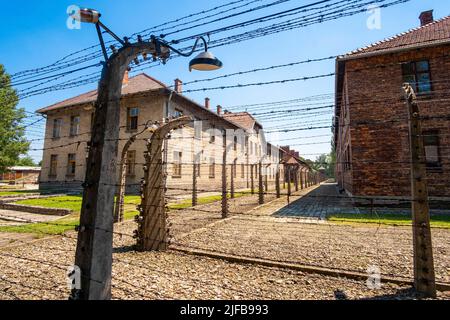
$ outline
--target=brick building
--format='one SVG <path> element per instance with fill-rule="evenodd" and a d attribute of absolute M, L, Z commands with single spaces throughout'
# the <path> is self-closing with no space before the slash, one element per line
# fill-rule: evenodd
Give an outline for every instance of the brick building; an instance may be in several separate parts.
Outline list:
<path fill-rule="evenodd" d="M 352 195 L 358 196 L 391 197 L 410 197 L 410 165 L 408 115 L 401 84 L 409 82 L 416 91 L 421 114 L 426 154 L 427 176 L 430 197 L 450 197 L 450 102 L 449 98 L 450 86 L 450 16 L 434 22 L 432 10 L 421 14 L 419 27 L 341 56 L 336 60 L 336 106 L 334 124 L 334 135 L 337 157 L 336 178 L 341 189 Z"/>
<path fill-rule="evenodd" d="M 174 90 L 157 80 L 145 74 L 129 78 L 125 75 L 122 92 L 119 144 L 119 154 L 130 137 L 144 128 L 148 120 L 160 121 L 164 118 L 188 115 L 201 124 L 200 128 L 193 123 L 185 128 L 175 130 L 168 141 L 164 158 L 167 165 L 167 181 L 169 192 L 180 193 L 184 190 L 192 189 L 193 163 L 197 163 L 197 185 L 199 190 L 205 189 L 211 191 L 220 190 L 223 158 L 223 133 L 229 130 L 242 130 L 245 134 L 245 139 L 236 139 L 230 142 L 231 146 L 227 154 L 228 172 L 233 174 L 235 189 L 249 188 L 251 176 L 256 180 L 258 172 L 257 163 L 263 154 L 267 154 L 264 161 L 273 164 L 268 167 L 267 183 L 274 184 L 276 164 L 279 163 L 279 149 L 273 145 L 268 152 L 262 134 L 262 126 L 248 113 L 235 114 L 228 112 L 224 113 L 222 107 L 218 105 L 216 111 L 211 110 L 210 102 L 207 97 L 204 104 L 198 104 L 182 94 L 182 81 L 175 80 Z M 86 171 L 87 144 L 90 140 L 90 135 L 97 92 L 96 90 L 63 101 L 37 111 L 47 117 L 42 169 L 40 180 L 40 188 L 76 191 L 81 191 L 81 184 L 84 180 Z M 136 140 L 130 148 L 127 157 L 127 192 L 137 192 L 141 180 L 144 175 L 144 153 L 147 149 L 145 139 L 149 139 L 150 133 L 146 132 Z"/>

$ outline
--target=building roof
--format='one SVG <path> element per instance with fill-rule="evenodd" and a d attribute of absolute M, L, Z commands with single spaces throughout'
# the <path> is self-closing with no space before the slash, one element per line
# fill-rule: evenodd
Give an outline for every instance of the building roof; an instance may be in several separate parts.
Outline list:
<path fill-rule="evenodd" d="M 334 131 L 335 145 L 338 140 L 338 117 L 340 114 L 340 101 L 339 97 L 342 90 L 345 71 L 345 63 L 349 60 L 360 59 L 375 56 L 413 50 L 421 48 L 438 46 L 448 44 L 450 44 L 450 15 L 441 19 L 435 21 L 399 34 L 359 49 L 350 52 L 337 58 L 336 63 L 335 99 L 335 110 Z"/>
<path fill-rule="evenodd" d="M 370 55 L 377 55 L 400 50 L 408 50 L 420 47 L 438 45 L 450 42 L 450 16 L 448 16 L 417 28 L 410 29 L 410 30 L 385 39 L 383 40 L 347 53 L 338 59 L 351 59 L 363 57 Z"/>
<path fill-rule="evenodd" d="M 15 166 L 11 167 L 6 168 L 10 171 L 41 171 L 41 167 L 37 167 L 23 166 Z"/>
<path fill-rule="evenodd" d="M 250 113 L 246 112 L 239 112 L 233 113 L 229 112 L 231 113 L 225 113 L 223 114 L 223 118 L 227 119 L 227 120 L 235 123 L 246 130 L 249 130 L 254 129 L 256 123 L 259 127 L 263 128 L 262 127 L 257 121 Z"/>
<path fill-rule="evenodd" d="M 167 88 L 167 86 L 163 83 L 144 73 L 142 73 L 132 77 L 130 77 L 127 84 L 124 84 L 122 88 L 122 95 L 124 96 L 138 93 L 148 91 Z M 96 102 L 97 96 L 97 90 L 93 90 L 88 92 L 65 100 L 49 106 L 44 108 L 37 111 L 39 113 L 46 113 L 46 112 L 66 107 L 79 105 Z"/>

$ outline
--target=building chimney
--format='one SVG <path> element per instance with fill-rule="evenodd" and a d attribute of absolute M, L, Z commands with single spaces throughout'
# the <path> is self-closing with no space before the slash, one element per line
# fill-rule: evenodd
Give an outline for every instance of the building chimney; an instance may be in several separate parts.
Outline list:
<path fill-rule="evenodd" d="M 430 11 L 425 11 L 421 13 L 419 17 L 421 24 L 421 26 L 427 25 L 428 24 L 434 22 L 433 11 L 434 10 L 428 10 Z"/>
<path fill-rule="evenodd" d="M 129 72 L 130 71 L 126 70 L 123 78 L 123 82 L 122 85 L 127 85 L 129 81 Z"/>
<path fill-rule="evenodd" d="M 210 98 L 205 98 L 205 108 L 209 110 L 210 108 Z"/>
<path fill-rule="evenodd" d="M 177 79 L 179 78 L 175 79 L 175 92 L 180 93 L 182 93 L 182 86 L 183 82 L 179 79 Z"/>
<path fill-rule="evenodd" d="M 217 114 L 220 115 L 222 114 L 222 106 L 218 105 L 217 108 Z"/>

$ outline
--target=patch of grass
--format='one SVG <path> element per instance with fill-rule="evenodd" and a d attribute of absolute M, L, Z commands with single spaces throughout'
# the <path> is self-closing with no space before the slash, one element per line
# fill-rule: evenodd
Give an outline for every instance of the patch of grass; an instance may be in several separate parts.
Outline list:
<path fill-rule="evenodd" d="M 175 210 L 179 210 L 188 208 L 192 207 L 192 199 L 187 199 L 180 202 L 172 204 L 169 204 L 169 209 Z M 221 200 L 222 196 L 220 195 L 213 195 L 211 196 L 199 197 L 197 201 L 197 205 L 207 204 L 216 202 Z M 235 194 L 235 198 L 238 198 L 244 196 L 249 194 L 245 192 L 236 192 Z M 231 198 L 230 194 L 228 194 L 228 198 Z"/>
<path fill-rule="evenodd" d="M 377 224 L 388 225 L 405 226 L 409 226 L 412 224 L 411 217 L 407 215 L 384 213 L 376 215 L 366 214 L 353 214 L 343 213 L 341 214 L 331 214 L 328 218 L 329 221 L 339 223 L 356 224 Z M 431 227 L 442 228 L 450 228 L 450 215 L 446 214 L 431 215 Z"/>
<path fill-rule="evenodd" d="M 37 206 L 51 208 L 59 208 L 72 210 L 73 214 L 52 222 L 46 223 L 34 223 L 17 226 L 4 226 L 0 227 L 0 232 L 19 233 L 30 233 L 40 237 L 47 235 L 61 235 L 68 231 L 73 230 L 79 223 L 79 215 L 81 208 L 82 196 L 61 196 L 57 197 L 22 200 L 15 203 L 33 206 Z M 204 204 L 216 202 L 221 200 L 221 195 L 212 195 L 214 196 L 199 197 L 198 204 Z M 192 207 L 191 199 L 187 199 L 179 203 L 169 205 L 169 209 L 183 209 Z M 135 204 L 139 204 L 141 200 L 139 196 L 125 196 L 125 204 L 131 205 Z M 132 220 L 138 214 L 138 210 L 125 210 L 124 217 L 125 220 Z M 238 192 L 234 194 L 236 198 L 248 195 L 246 192 Z"/>
<path fill-rule="evenodd" d="M 40 191 L 38 190 L 9 190 L 5 191 L 0 191 L 0 197 L 3 196 L 9 196 L 20 195 L 34 193 L 40 193 Z"/>
<path fill-rule="evenodd" d="M 16 226 L 0 226 L 0 232 L 19 233 L 30 233 L 34 234 L 39 237 L 42 237 L 48 235 L 61 235 L 70 230 L 74 230 L 79 223 L 79 214 L 73 214 L 58 220 L 46 223 L 40 223 L 28 224 Z"/>
<path fill-rule="evenodd" d="M 82 196 L 62 196 L 58 197 L 53 197 L 47 198 L 33 199 L 21 200 L 14 203 L 25 205 L 42 207 L 49 208 L 68 209 L 74 212 L 80 213 L 81 208 Z"/>
<path fill-rule="evenodd" d="M 76 213 L 80 213 L 81 209 L 82 200 L 82 196 L 81 195 L 77 196 L 63 196 L 46 198 L 34 199 L 21 200 L 14 203 L 33 206 L 37 206 L 49 208 L 68 209 Z M 136 204 L 136 205 L 140 203 L 140 196 L 125 196 L 125 204 Z"/>

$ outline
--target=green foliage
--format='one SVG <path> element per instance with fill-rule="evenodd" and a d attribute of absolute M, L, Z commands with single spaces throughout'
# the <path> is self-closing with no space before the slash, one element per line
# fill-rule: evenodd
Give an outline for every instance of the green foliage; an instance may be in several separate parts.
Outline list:
<path fill-rule="evenodd" d="M 406 226 L 410 226 L 412 223 L 411 216 L 407 215 L 396 214 L 388 213 L 382 213 L 377 215 L 365 214 L 355 214 L 341 213 L 339 214 L 332 214 L 327 217 L 328 220 L 335 223 L 354 224 L 370 224 L 383 225 Z M 450 228 L 450 215 L 446 214 L 436 214 L 431 216 L 431 227 L 442 228 Z"/>
<path fill-rule="evenodd" d="M 312 168 L 319 171 L 320 170 L 325 170 L 326 177 L 333 178 L 335 177 L 335 175 L 336 153 L 333 148 L 332 152 L 328 154 L 323 154 L 321 155 L 314 161 L 309 160 L 308 163 Z"/>
<path fill-rule="evenodd" d="M 6 73 L 4 67 L 0 63 L 0 145 L 0 173 L 4 172 L 8 166 L 12 166 L 19 160 L 19 156 L 26 153 L 29 147 L 29 144 L 24 137 L 25 129 L 21 126 L 21 122 L 25 115 L 24 110 L 16 108 L 18 101 L 18 97 L 15 90 L 11 86 L 10 76 Z"/>
<path fill-rule="evenodd" d="M 20 158 L 15 164 L 17 166 L 29 166 L 33 167 L 37 166 L 33 159 L 29 156 L 25 156 L 27 157 Z"/>

